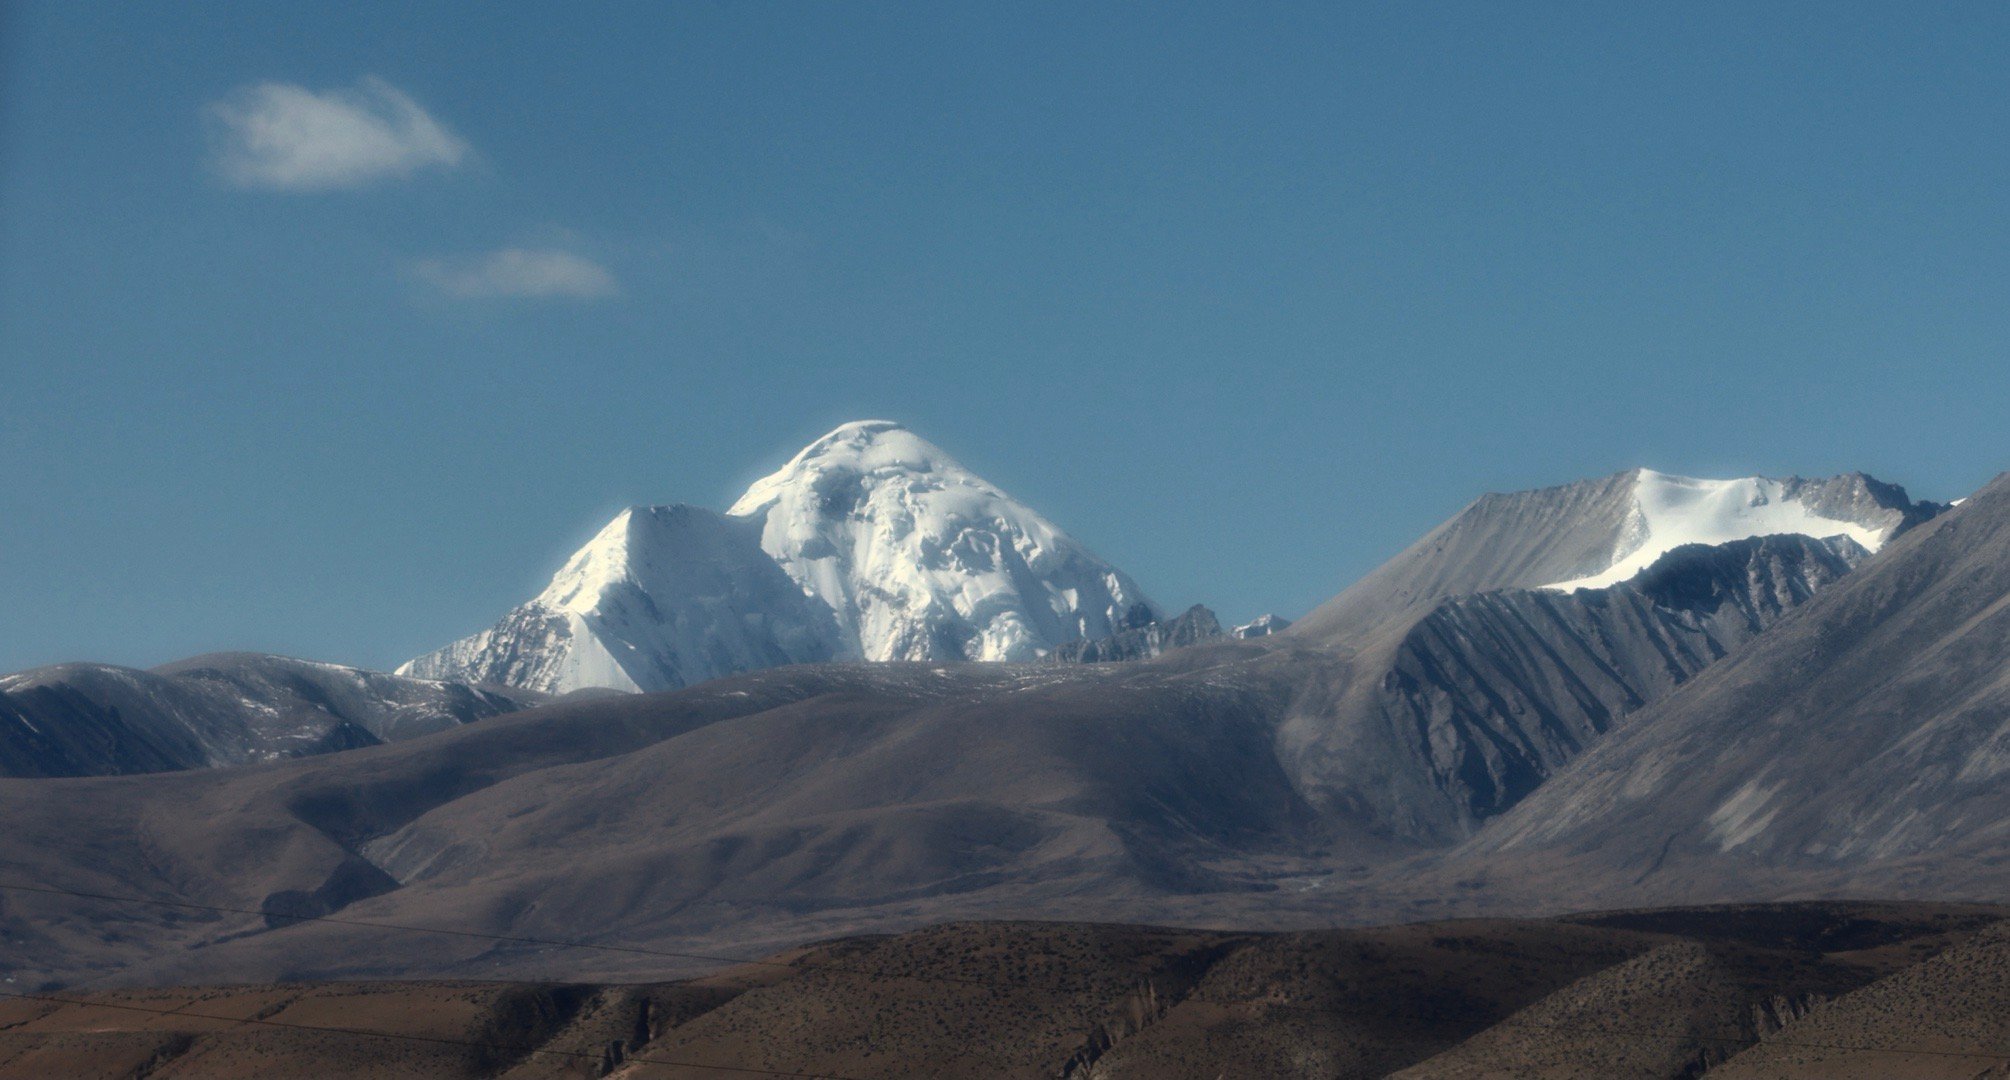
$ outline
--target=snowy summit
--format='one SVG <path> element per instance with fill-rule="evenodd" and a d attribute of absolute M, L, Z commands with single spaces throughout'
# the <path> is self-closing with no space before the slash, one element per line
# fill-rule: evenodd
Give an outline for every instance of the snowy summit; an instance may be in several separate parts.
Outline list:
<path fill-rule="evenodd" d="M 400 673 L 501 683 L 554 692 L 597 686 L 646 691 L 670 689 L 737 671 L 820 660 L 1033 660 L 1065 641 L 1105 636 L 1136 604 L 1162 615 L 1129 577 L 919 436 L 890 421 L 846 423 L 804 449 L 782 469 L 754 484 L 726 515 L 690 506 L 637 507 L 622 513 L 564 565 L 546 590 L 489 629 L 405 664 Z"/>
<path fill-rule="evenodd" d="M 1631 505 L 1611 564 L 1596 573 L 1543 586 L 1562 591 L 1602 588 L 1629 580 L 1675 548 L 1692 544 L 1716 545 L 1764 535 L 1796 534 L 1818 539 L 1842 537 L 1872 554 L 1902 526 L 1903 515 L 1859 497 L 1838 499 L 1838 482 L 1864 477 L 1817 483 L 1756 477 L 1724 480 L 1696 479 L 1637 469 Z"/>
<path fill-rule="evenodd" d="M 1104 562 L 1040 515 L 964 468 L 937 447 L 891 421 L 849 422 L 813 443 L 777 472 L 755 483 L 727 513 L 761 523 L 761 546 L 805 589 L 835 611 L 857 654 L 868 660 L 1032 660 L 1061 642 L 1110 635 L 1133 605 L 1145 604 L 1157 618 L 1163 615 L 1128 576 Z"/>

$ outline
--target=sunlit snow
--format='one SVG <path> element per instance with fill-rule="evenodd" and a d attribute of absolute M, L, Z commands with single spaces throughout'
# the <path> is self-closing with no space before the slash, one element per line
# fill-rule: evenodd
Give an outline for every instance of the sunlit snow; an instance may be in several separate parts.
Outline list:
<path fill-rule="evenodd" d="M 678 687 L 737 671 L 824 660 L 1032 660 L 1065 641 L 1106 636 L 1137 604 L 1160 616 L 1134 583 L 1036 513 L 968 471 L 925 440 L 889 421 L 847 423 L 809 446 L 779 471 L 753 485 L 726 515 L 688 506 L 638 507 L 622 513 L 567 562 L 540 596 L 511 612 L 496 626 L 403 665 L 401 674 L 486 680 L 556 692 L 591 686 L 648 691 Z"/>
<path fill-rule="evenodd" d="M 1626 554 L 1604 570 L 1589 576 L 1543 586 L 1559 590 L 1607 587 L 1632 578 L 1670 550 L 1688 544 L 1723 544 L 1755 536 L 1797 534 L 1818 538 L 1845 535 L 1873 553 L 1882 545 L 1887 531 L 1821 516 L 1787 495 L 1782 482 L 1763 478 L 1708 480 L 1674 476 L 1643 469 L 1639 472 L 1632 511 L 1620 547 Z"/>
<path fill-rule="evenodd" d="M 807 447 L 782 469 L 758 482 L 727 512 L 760 523 L 762 547 L 802 586 L 831 607 L 865 660 L 1030 660 L 1065 640 L 1107 636 L 1132 605 L 1143 603 L 1158 615 L 1137 585 L 1048 521 L 963 467 L 929 442 L 890 421 L 860 421 L 843 425 Z"/>

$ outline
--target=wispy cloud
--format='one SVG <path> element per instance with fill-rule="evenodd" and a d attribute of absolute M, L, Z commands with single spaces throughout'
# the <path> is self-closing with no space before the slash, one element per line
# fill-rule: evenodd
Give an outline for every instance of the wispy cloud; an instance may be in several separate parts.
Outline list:
<path fill-rule="evenodd" d="M 398 89 L 376 77 L 364 77 L 354 88 L 337 88 L 318 93 L 297 85 L 270 82 L 248 86 L 207 107 L 218 136 L 216 165 L 225 178 L 241 186 L 290 191 L 308 191 L 355 187 L 380 179 L 406 176 L 421 168 L 457 166 L 470 153 L 467 144 Z"/>
<path fill-rule="evenodd" d="M 411 270 L 420 280 L 448 295 L 465 298 L 559 298 L 590 299 L 612 295 L 618 291 L 617 281 L 605 267 L 585 257 L 560 249 L 509 248 L 474 256 L 428 259 L 414 263 Z"/>

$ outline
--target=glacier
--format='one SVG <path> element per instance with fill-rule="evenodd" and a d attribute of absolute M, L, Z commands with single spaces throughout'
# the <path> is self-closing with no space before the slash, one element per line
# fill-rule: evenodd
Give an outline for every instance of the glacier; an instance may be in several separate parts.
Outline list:
<path fill-rule="evenodd" d="M 1636 473 L 1632 504 L 1611 564 L 1596 573 L 1540 586 L 1559 591 L 1605 588 L 1633 578 L 1669 552 L 1687 545 L 1718 545 L 1765 535 L 1799 535 L 1817 539 L 1845 537 L 1872 554 L 1901 527 L 1902 516 L 1876 508 L 1869 517 L 1861 513 L 1824 514 L 1830 485 L 1755 477 L 1721 480 L 1696 479 L 1640 469 Z"/>
<path fill-rule="evenodd" d="M 868 660 L 945 660 L 1031 661 L 1062 642 L 1104 637 L 1123 627 L 1126 615 L 1140 604 L 1154 620 L 1165 616 L 1129 577 L 1097 557 L 1050 522 L 958 464 L 938 448 L 890 420 L 847 423 L 807 447 L 779 471 L 754 483 L 727 513 L 761 524 L 761 546 L 802 586 L 836 612 L 856 653 Z"/>
<path fill-rule="evenodd" d="M 1134 610 L 1162 619 L 1165 613 L 1132 580 L 1050 522 L 899 424 L 875 419 L 844 424 L 803 449 L 778 471 L 754 483 L 726 514 L 688 505 L 637 507 L 624 511 L 564 564 L 545 590 L 488 629 L 408 662 L 397 671 L 418 677 L 469 679 L 559 693 L 595 686 L 641 692 L 672 689 L 739 671 L 826 660 L 1031 661 L 1065 642 L 1109 636 Z"/>

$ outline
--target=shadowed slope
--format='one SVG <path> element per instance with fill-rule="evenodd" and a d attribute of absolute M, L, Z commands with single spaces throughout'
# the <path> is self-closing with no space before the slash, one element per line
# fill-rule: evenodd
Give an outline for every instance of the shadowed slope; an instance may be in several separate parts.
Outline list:
<path fill-rule="evenodd" d="M 1852 871 L 1857 882 L 1984 895 L 2010 886 L 2010 866 L 2003 854 L 2010 839 L 2010 677 L 2002 661 L 2010 652 L 2010 476 L 2005 476 L 1937 520 L 1915 531 L 1755 642 L 1597 747 L 1474 843 L 1473 853 L 1540 853 L 1570 861 L 1693 876 L 1689 866 L 1793 868 Z"/>
<path fill-rule="evenodd" d="M 1636 583 L 1579 592 L 1508 590 L 1422 606 L 1345 655 L 1315 650 L 1294 634 L 1176 651 L 1153 663 L 1100 665 L 838 665 L 777 668 L 661 695 L 568 701 L 394 747 L 211 778 L 0 786 L 1 852 L 26 880 L 271 912 L 272 919 L 81 912 L 18 897 L 8 907 L 52 916 L 22 923 L 13 963 L 30 978 L 68 980 L 128 968 L 129 979 L 550 972 L 550 957 L 531 945 L 440 938 L 405 946 L 370 928 L 288 924 L 282 914 L 324 914 L 556 940 L 590 933 L 673 948 L 770 945 L 870 927 L 904 927 L 948 917 L 1047 915 L 1165 920 L 1208 911 L 1213 919 L 1276 927 L 1385 918 L 1393 911 L 1553 910 L 1556 902 L 1519 886 L 1477 890 L 1389 868 L 1464 837 L 1568 762 L 1628 711 L 1674 687 L 1837 578 L 1862 551 L 1794 536 L 1672 552 Z M 643 959 L 596 955 L 587 972 L 610 977 L 647 968 Z"/>
<path fill-rule="evenodd" d="M 2010 923 L 2001 923 L 1928 959 L 1832 1001 L 1816 1004 L 1779 1039 L 1762 1043 L 1734 1057 L 1711 1076 L 1729 1080 L 1873 1080 L 1895 1076 L 1959 1080 L 2010 1075 L 2010 969 Z M 1994 1051 L 2001 1058 L 1994 1072 L 1978 1069 L 1988 1061 L 1961 1055 L 1978 1049 Z M 1887 1047 L 1893 1050 L 1866 1053 L 1851 1047 Z"/>
<path fill-rule="evenodd" d="M 319 754 L 411 738 L 543 703 L 548 695 L 510 688 L 404 677 L 338 665 L 249 653 L 219 653 L 191 658 L 146 671 L 101 664 L 62 664 L 0 677 L 0 776 L 88 776 L 170 771 Z"/>
<path fill-rule="evenodd" d="M 1779 536 L 1673 550 L 1633 581 L 1602 589 L 1571 591 L 1508 589 L 1443 600 L 1405 619 L 1388 621 L 1343 658 L 1304 655 L 1300 666 L 1325 677 L 1307 680 L 1279 729 L 1280 754 L 1310 803 L 1356 816 L 1379 835 L 1427 845 L 1456 841 L 1512 806 L 1623 719 L 1744 645 L 1788 611 L 1843 577 L 1865 554 L 1851 542 Z"/>

